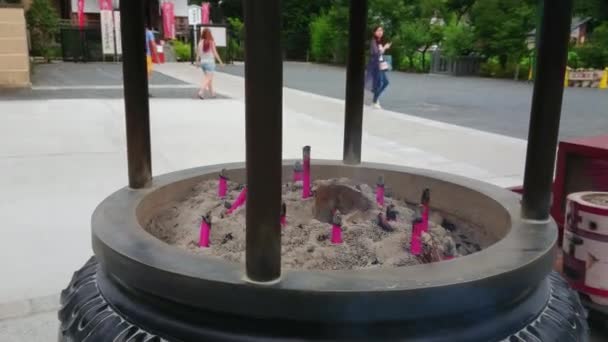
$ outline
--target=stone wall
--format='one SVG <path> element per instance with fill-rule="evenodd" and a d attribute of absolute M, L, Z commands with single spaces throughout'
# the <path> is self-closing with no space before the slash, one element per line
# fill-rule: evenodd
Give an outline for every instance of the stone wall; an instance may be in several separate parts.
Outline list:
<path fill-rule="evenodd" d="M 26 25 L 24 9 L 16 7 L 8 7 L 4 8 L 0 7 L 0 87 L 27 87 L 31 85 L 30 80 L 30 73 L 29 54 L 27 42 Z"/>

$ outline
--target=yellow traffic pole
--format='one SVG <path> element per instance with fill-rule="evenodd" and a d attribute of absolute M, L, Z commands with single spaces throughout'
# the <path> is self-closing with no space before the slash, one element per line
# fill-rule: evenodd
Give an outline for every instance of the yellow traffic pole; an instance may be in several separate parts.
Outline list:
<path fill-rule="evenodd" d="M 566 69 L 564 81 L 564 87 L 568 87 L 569 85 L 569 78 L 570 68 L 568 67 L 566 67 Z"/>
<path fill-rule="evenodd" d="M 604 70 L 603 75 L 600 82 L 599 87 L 599 89 L 607 89 L 608 87 L 608 68 L 607 66 Z"/>
<path fill-rule="evenodd" d="M 533 76 L 533 69 L 531 65 L 529 69 L 528 81 L 531 81 Z"/>

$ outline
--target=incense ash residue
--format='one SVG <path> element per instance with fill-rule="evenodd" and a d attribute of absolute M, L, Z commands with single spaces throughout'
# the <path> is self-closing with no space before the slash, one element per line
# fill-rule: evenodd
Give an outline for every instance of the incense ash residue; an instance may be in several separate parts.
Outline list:
<path fill-rule="evenodd" d="M 283 199 L 287 207 L 287 225 L 282 228 L 282 264 L 284 268 L 314 270 L 346 270 L 385 267 L 400 267 L 445 259 L 452 255 L 456 257 L 476 252 L 490 244 L 491 239 L 484 235 L 484 231 L 451 217 L 447 220 L 439 212 L 431 212 L 428 233 L 422 236 L 425 252 L 423 256 L 413 256 L 409 250 L 414 212 L 411 206 L 400 200 L 386 197 L 385 204 L 393 204 L 398 213 L 397 221 L 390 221 L 393 231 L 386 231 L 380 228 L 376 222 L 380 209 L 375 204 L 375 194 L 373 189 L 365 184 L 354 185 L 346 179 L 315 181 L 313 189 L 326 184 L 339 184 L 349 186 L 374 203 L 370 210 L 356 210 L 342 214 L 342 244 L 331 244 L 332 224 L 314 219 L 315 198 L 301 200 L 301 185 L 287 183 L 283 189 Z M 245 263 L 245 204 L 230 215 L 225 215 L 224 201 L 217 197 L 217 181 L 204 181 L 193 188 L 190 196 L 162 211 L 146 225 L 146 230 L 164 242 L 197 254 L 219 257 L 232 262 Z M 207 213 L 211 213 L 212 223 L 209 248 L 199 248 L 200 218 Z M 229 181 L 226 201 L 234 202 L 243 187 Z"/>
<path fill-rule="evenodd" d="M 591 194 L 585 195 L 581 198 L 586 201 L 599 206 L 608 207 L 608 193 L 593 193 L 595 194 Z"/>

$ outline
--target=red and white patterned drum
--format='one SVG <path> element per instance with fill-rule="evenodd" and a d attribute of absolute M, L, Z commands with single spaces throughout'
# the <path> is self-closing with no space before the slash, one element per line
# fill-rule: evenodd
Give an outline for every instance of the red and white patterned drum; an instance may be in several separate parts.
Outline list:
<path fill-rule="evenodd" d="M 603 305 L 608 305 L 608 192 L 581 192 L 568 195 L 564 235 L 562 247 L 564 252 L 564 273 L 573 288 L 581 292 L 588 294 L 593 302 Z"/>

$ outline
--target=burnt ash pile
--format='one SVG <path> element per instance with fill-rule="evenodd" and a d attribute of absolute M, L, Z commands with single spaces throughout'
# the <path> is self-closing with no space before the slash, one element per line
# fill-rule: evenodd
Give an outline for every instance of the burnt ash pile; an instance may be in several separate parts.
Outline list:
<path fill-rule="evenodd" d="M 378 198 L 378 191 L 366 184 L 356 184 L 347 179 L 332 179 L 312 182 L 312 197 L 302 199 L 302 181 L 285 184 L 283 188 L 283 198 L 286 214 L 282 228 L 282 266 L 289 269 L 324 270 L 345 270 L 387 267 L 400 267 L 445 260 L 473 253 L 489 245 L 491 239 L 484 236 L 484 231 L 458 219 L 432 210 L 428 214 L 428 228 L 419 233 L 421 251 L 412 250 L 412 238 L 416 239 L 414 225 L 424 214 L 422 206 L 407 203 L 400 199 L 392 198 L 390 191 Z M 229 261 L 245 263 L 245 221 L 246 201 L 236 206 L 246 193 L 246 186 L 227 181 L 225 198 L 218 197 L 218 181 L 208 180 L 196 185 L 187 197 L 159 213 L 145 226 L 148 232 L 165 242 L 193 253 L 218 257 Z M 208 247 L 201 246 L 201 218 L 207 214 L 211 222 Z M 339 213 L 339 226 L 334 223 L 335 213 Z"/>

